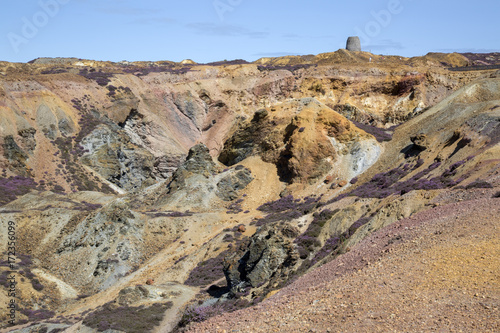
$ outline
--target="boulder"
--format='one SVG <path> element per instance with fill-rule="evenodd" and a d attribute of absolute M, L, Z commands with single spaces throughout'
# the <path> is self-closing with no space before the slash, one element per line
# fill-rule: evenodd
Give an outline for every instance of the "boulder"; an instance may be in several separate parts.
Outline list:
<path fill-rule="evenodd" d="M 295 227 L 288 224 L 271 223 L 260 228 L 252 238 L 248 246 L 231 253 L 224 260 L 224 264 L 223 269 L 228 285 L 233 293 L 249 286 L 253 287 L 257 287 L 269 282 L 280 282 L 287 277 L 291 270 L 296 265 L 299 258 L 299 254 L 293 241 L 299 234 L 299 230 Z"/>
<path fill-rule="evenodd" d="M 120 306 L 129 306 L 132 304 L 137 303 L 146 299 L 149 297 L 149 291 L 143 286 L 137 286 L 133 287 L 127 287 L 121 290 L 120 291 L 116 300 Z"/>

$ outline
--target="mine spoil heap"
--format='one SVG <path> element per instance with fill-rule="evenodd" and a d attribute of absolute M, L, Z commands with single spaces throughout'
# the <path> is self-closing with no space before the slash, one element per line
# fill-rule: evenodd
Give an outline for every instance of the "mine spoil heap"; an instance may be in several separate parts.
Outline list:
<path fill-rule="evenodd" d="M 9 226 L 16 225 L 16 323 L 9 326 L 7 312 L 0 311 L 1 329 L 16 332 L 217 332 L 382 331 L 498 331 L 500 256 L 500 82 L 498 54 L 431 53 L 421 57 L 382 56 L 361 51 L 360 38 L 350 37 L 344 50 L 316 55 L 262 58 L 252 63 L 240 60 L 203 64 L 188 60 L 178 63 L 170 61 L 113 63 L 73 58 L 41 58 L 27 64 L 0 63 L 0 246 L 4 257 L 0 261 L 0 303 L 9 304 L 10 270 L 7 259 Z"/>

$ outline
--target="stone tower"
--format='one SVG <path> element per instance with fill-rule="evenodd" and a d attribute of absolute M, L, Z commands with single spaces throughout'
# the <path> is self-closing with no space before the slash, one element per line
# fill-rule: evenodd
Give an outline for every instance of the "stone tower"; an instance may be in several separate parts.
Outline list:
<path fill-rule="evenodd" d="M 346 45 L 346 49 L 349 51 L 361 51 L 361 45 L 359 37 L 355 36 L 353 37 L 348 37 Z"/>

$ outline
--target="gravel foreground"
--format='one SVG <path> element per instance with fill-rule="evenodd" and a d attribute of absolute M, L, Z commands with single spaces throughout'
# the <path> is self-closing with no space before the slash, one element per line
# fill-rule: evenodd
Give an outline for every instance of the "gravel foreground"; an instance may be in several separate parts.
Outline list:
<path fill-rule="evenodd" d="M 304 276 L 257 306 L 222 315 L 189 327 L 189 332 L 500 332 L 500 198 L 465 201 L 433 208 L 397 222 L 369 236 L 348 253 Z"/>

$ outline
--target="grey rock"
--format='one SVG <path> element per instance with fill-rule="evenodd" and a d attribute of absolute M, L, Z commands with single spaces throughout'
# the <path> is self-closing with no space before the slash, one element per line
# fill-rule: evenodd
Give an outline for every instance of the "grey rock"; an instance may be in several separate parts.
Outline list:
<path fill-rule="evenodd" d="M 254 179 L 251 175 L 251 173 L 249 169 L 244 168 L 244 169 L 239 170 L 234 173 L 230 173 L 225 177 L 218 182 L 216 195 L 222 199 L 222 200 L 229 201 L 236 199 L 239 195 L 238 196 L 238 192 L 243 189 Z"/>
<path fill-rule="evenodd" d="M 189 90 L 187 93 L 181 94 L 175 96 L 174 103 L 178 110 L 183 114 L 200 130 L 204 121 L 207 111 L 207 107 L 206 102 L 204 102 L 200 99 L 195 97 Z"/>
<path fill-rule="evenodd" d="M 27 128 L 19 130 L 18 133 L 21 138 L 21 144 L 27 149 L 29 153 L 31 153 L 35 150 L 36 146 L 36 141 L 34 137 L 35 133 L 36 133 L 36 129 L 32 128 Z"/>
<path fill-rule="evenodd" d="M 28 159 L 28 155 L 23 151 L 15 141 L 12 135 L 4 136 L 4 142 L 3 146 L 4 152 L 4 156 L 9 162 L 9 168 L 14 171 L 18 174 L 22 176 L 28 176 L 28 172 L 26 170 L 26 160 Z"/>
<path fill-rule="evenodd" d="M 44 135 L 52 140 L 56 139 L 59 135 L 58 124 L 58 120 L 56 116 L 50 108 L 44 104 L 41 104 L 37 110 L 36 115 L 36 122 L 37 124 L 44 134 Z"/>
<path fill-rule="evenodd" d="M 81 145 L 90 152 L 84 155 L 80 161 L 89 166 L 109 181 L 130 192 L 136 191 L 155 183 L 156 179 L 154 175 L 154 156 L 148 151 L 130 142 L 128 137 L 122 133 L 115 131 L 104 125 L 100 125 L 87 136 L 83 139 Z"/>
<path fill-rule="evenodd" d="M 149 297 L 149 291 L 145 286 L 139 285 L 141 286 L 129 287 L 125 288 L 120 291 L 116 300 L 120 305 L 125 306 L 129 306 L 132 304 L 136 303 Z"/>
<path fill-rule="evenodd" d="M 242 251 L 237 251 L 230 254 L 224 259 L 224 272 L 228 284 L 232 292 L 238 292 L 239 290 L 248 286 L 257 287 L 268 282 L 279 282 L 286 278 L 298 261 L 299 255 L 293 240 L 299 235 L 299 230 L 289 224 L 271 223 L 260 228 L 252 238 L 248 247 Z"/>
<path fill-rule="evenodd" d="M 81 59 L 75 58 L 70 58 L 58 57 L 54 58 L 48 57 L 40 57 L 29 62 L 29 63 L 38 64 L 51 64 L 66 65 L 71 64 L 80 60 Z"/>
<path fill-rule="evenodd" d="M 203 144 L 197 144 L 191 148 L 186 159 L 186 161 L 182 166 L 185 170 L 190 172 L 197 173 L 213 173 L 215 169 L 215 163 L 214 163 L 207 147 Z"/>

